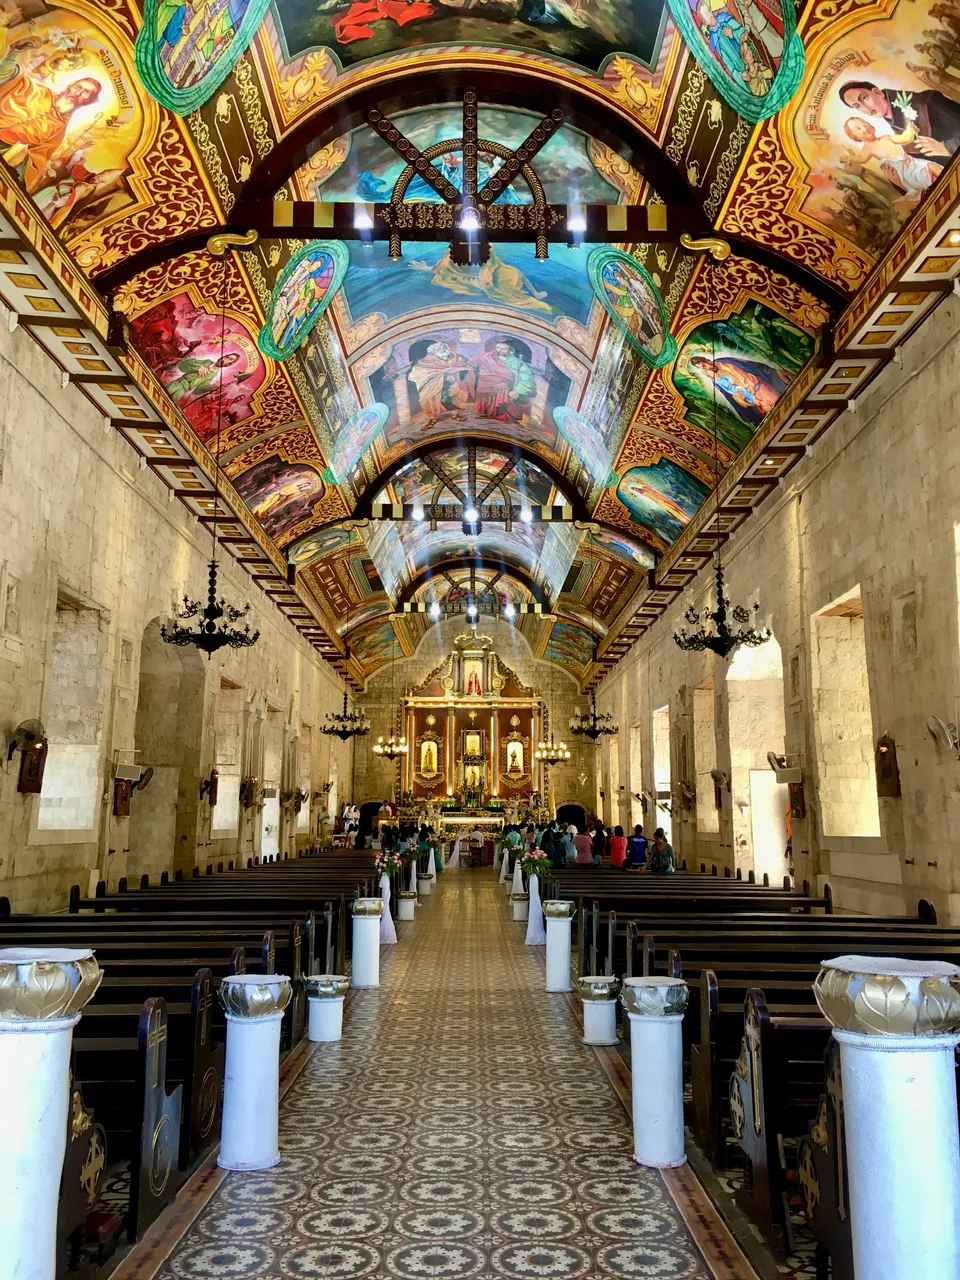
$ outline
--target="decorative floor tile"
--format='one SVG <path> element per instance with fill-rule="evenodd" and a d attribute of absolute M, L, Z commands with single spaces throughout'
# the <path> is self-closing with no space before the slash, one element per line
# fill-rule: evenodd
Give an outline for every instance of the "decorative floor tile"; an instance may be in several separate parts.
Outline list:
<path fill-rule="evenodd" d="M 269 1172 L 206 1177 L 203 1203 L 179 1238 L 153 1244 L 147 1280 L 477 1280 L 756 1280 L 755 1273 L 706 1208 L 698 1183 L 640 1168 L 631 1159 L 632 1137 L 618 1088 L 597 1052 L 585 1045 L 567 996 L 544 993 L 543 949 L 523 946 L 523 926 L 513 924 L 503 894 L 482 870 L 444 873 L 413 924 L 399 925 L 400 945 L 382 949 L 382 987 L 351 994 L 340 1044 L 311 1046 L 281 1106 L 281 1165 Z"/>

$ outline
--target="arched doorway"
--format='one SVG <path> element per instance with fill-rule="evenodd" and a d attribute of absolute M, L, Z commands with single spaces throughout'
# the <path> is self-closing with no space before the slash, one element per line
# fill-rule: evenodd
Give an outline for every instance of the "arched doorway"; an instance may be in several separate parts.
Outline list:
<path fill-rule="evenodd" d="M 132 796 L 126 873 L 129 879 L 147 873 L 155 881 L 163 870 L 191 873 L 195 860 L 199 798 L 201 745 L 205 672 L 201 656 L 193 647 L 180 648 L 163 642 L 158 618 L 145 627 L 141 645 L 139 683 L 135 728 L 136 762 L 155 771 L 147 787 Z"/>

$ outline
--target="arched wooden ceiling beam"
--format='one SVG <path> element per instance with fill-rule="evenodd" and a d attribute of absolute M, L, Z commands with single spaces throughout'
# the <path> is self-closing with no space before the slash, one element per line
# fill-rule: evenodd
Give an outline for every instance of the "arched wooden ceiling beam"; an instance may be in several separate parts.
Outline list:
<path fill-rule="evenodd" d="M 221 231 L 244 235 L 248 208 L 280 188 L 316 150 L 365 122 L 366 113 L 373 107 L 388 116 L 416 107 L 461 102 L 464 89 L 477 86 L 483 104 L 520 107 L 539 114 L 558 107 L 565 112 L 566 122 L 607 146 L 641 173 L 664 201 L 687 207 L 691 226 L 697 235 L 707 236 L 714 230 L 684 172 L 623 112 L 568 85 L 562 90 L 538 73 L 521 69 L 448 69 L 425 76 L 419 71 L 384 69 L 376 83 L 355 90 L 338 103 L 322 108 L 300 122 L 252 171 L 223 227 L 212 227 L 176 236 L 129 256 L 98 275 L 93 282 L 104 297 L 140 273 L 168 259 L 203 249 L 211 236 Z M 847 301 L 842 293 L 808 269 L 741 236 L 726 236 L 738 254 L 776 271 L 800 285 L 835 312 Z"/>
<path fill-rule="evenodd" d="M 397 598 L 397 610 L 401 609 L 404 604 L 412 600 L 417 591 L 435 578 L 443 582 L 442 573 L 469 569 L 498 571 L 505 577 L 513 579 L 527 591 L 534 600 L 546 609 L 549 605 L 549 600 L 529 572 L 500 555 L 465 552 L 461 557 L 445 557 L 419 571 L 402 589 Z"/>

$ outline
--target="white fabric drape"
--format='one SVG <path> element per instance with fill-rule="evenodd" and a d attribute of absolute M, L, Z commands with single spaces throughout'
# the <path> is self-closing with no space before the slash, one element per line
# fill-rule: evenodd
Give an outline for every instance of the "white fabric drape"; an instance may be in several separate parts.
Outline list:
<path fill-rule="evenodd" d="M 520 847 L 518 846 L 516 853 L 513 876 L 512 887 L 512 893 L 523 893 L 523 878 L 521 860 Z"/>
<path fill-rule="evenodd" d="M 528 881 L 529 896 L 528 911 L 528 925 L 525 940 L 526 945 L 545 945 L 546 941 L 545 924 L 539 894 L 538 878 L 537 874 L 531 874 Z"/>
<path fill-rule="evenodd" d="M 499 845 L 495 847 L 493 868 L 495 872 L 499 872 L 501 865 L 502 852 Z"/>
<path fill-rule="evenodd" d="M 462 838 L 462 832 L 458 832 L 453 845 L 453 849 L 449 859 L 446 863 L 445 869 L 451 869 L 459 866 L 460 847 Z"/>
<path fill-rule="evenodd" d="M 409 890 L 414 893 L 418 893 L 417 868 L 417 857 L 414 853 L 410 866 Z"/>
<path fill-rule="evenodd" d="M 397 936 L 390 909 L 391 894 L 389 878 L 385 872 L 381 877 L 380 884 L 381 896 L 384 903 L 384 907 L 380 922 L 380 942 L 384 944 L 397 944 Z"/>
<path fill-rule="evenodd" d="M 508 878 L 509 860 L 509 855 L 506 846 L 501 846 L 501 854 L 502 858 L 500 874 L 498 883 L 502 885 L 506 883 Z"/>

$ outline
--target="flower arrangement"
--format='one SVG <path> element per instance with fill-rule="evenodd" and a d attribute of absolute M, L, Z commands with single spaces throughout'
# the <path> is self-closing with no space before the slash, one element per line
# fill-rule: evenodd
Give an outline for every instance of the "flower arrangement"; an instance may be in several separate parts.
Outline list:
<path fill-rule="evenodd" d="M 540 849 L 534 848 L 523 855 L 521 861 L 522 871 L 526 876 L 535 875 L 542 877 L 549 873 L 551 866 L 550 860 Z"/>
<path fill-rule="evenodd" d="M 386 874 L 388 877 L 401 871 L 404 864 L 402 857 L 393 850 L 379 850 L 375 858 L 375 868 L 378 875 Z"/>

